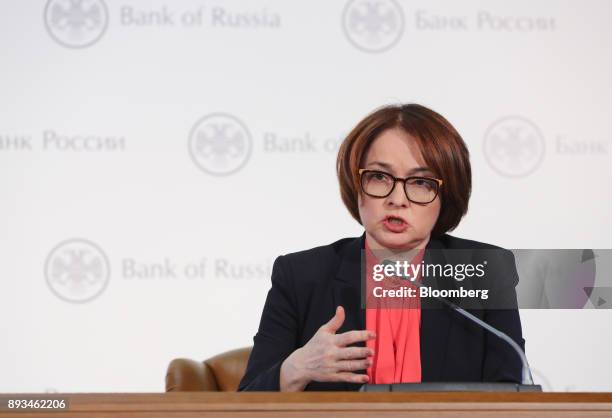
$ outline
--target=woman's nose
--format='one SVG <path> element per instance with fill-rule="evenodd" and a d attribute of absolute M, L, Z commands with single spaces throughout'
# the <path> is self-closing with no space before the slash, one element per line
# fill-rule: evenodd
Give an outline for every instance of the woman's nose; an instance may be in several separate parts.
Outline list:
<path fill-rule="evenodd" d="M 396 206 L 406 207 L 410 205 L 410 201 L 408 200 L 404 190 L 404 186 L 403 183 L 398 181 L 393 189 L 391 193 L 387 198 L 387 203 Z"/>

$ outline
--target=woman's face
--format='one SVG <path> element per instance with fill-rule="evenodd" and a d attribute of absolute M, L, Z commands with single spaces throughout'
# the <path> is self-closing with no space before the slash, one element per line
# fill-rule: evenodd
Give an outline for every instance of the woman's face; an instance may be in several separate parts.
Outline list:
<path fill-rule="evenodd" d="M 358 199 L 359 215 L 366 232 L 369 245 L 372 249 L 420 249 L 425 248 L 429 240 L 431 232 L 439 216 L 441 205 L 439 194 L 430 204 L 417 204 L 410 202 L 407 198 L 401 183 L 397 182 L 391 194 L 385 198 L 375 198 L 360 192 Z M 426 165 L 417 144 L 416 140 L 409 134 L 398 128 L 392 128 L 382 132 L 371 144 L 361 168 L 383 171 L 397 177 L 420 176 L 435 177 Z M 397 219 L 390 221 L 389 216 L 400 218 L 401 222 Z"/>

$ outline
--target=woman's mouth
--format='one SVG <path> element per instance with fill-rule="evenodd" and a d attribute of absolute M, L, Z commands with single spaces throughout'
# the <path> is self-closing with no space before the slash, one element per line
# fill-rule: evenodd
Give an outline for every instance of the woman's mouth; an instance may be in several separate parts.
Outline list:
<path fill-rule="evenodd" d="M 395 233 L 400 233 L 405 231 L 409 226 L 409 225 L 406 221 L 399 217 L 392 216 L 388 216 L 384 219 L 383 224 L 388 231 Z"/>

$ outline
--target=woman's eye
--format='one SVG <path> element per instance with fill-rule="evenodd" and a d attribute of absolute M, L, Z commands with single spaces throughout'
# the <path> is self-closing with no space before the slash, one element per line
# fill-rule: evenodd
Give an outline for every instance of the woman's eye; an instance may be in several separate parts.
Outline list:
<path fill-rule="evenodd" d="M 433 187 L 433 186 L 430 181 L 429 181 L 425 179 L 416 179 L 411 183 L 414 184 L 416 186 L 425 188 L 430 189 L 434 188 Z"/>
<path fill-rule="evenodd" d="M 371 177 L 372 180 L 379 181 L 386 181 L 388 177 L 381 173 L 373 173 Z"/>

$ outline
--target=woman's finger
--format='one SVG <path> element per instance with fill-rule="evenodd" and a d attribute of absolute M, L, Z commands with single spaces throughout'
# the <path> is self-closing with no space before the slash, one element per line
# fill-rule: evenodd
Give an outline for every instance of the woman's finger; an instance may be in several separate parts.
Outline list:
<path fill-rule="evenodd" d="M 361 360 L 343 360 L 336 363 L 339 372 L 353 371 L 364 370 L 368 368 L 372 364 L 372 360 L 368 359 Z"/>
<path fill-rule="evenodd" d="M 337 345 L 341 346 L 345 346 L 359 342 L 365 341 L 377 337 L 373 331 L 361 330 L 354 330 L 342 333 L 335 336 Z"/>
<path fill-rule="evenodd" d="M 344 372 L 340 372 L 334 374 L 331 381 L 340 382 L 345 382 L 361 384 L 367 383 L 369 380 L 369 376 L 366 374 L 361 374 Z"/>
<path fill-rule="evenodd" d="M 337 350 L 336 357 L 337 360 L 364 359 L 375 354 L 372 349 L 365 347 L 342 347 Z"/>

